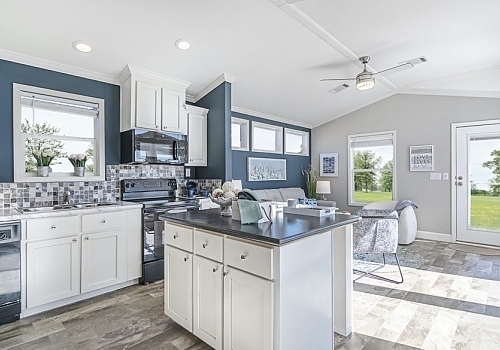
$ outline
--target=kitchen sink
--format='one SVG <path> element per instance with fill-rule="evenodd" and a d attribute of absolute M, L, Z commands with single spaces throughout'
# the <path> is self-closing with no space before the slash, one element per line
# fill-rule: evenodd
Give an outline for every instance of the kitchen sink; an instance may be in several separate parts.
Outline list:
<path fill-rule="evenodd" d="M 95 203 L 84 203 L 74 204 L 56 205 L 48 207 L 40 207 L 20 208 L 15 209 L 22 213 L 46 212 L 60 211 L 64 210 L 79 209 L 93 208 L 95 207 L 110 206 L 117 205 L 116 203 L 104 202 L 99 202 Z"/>

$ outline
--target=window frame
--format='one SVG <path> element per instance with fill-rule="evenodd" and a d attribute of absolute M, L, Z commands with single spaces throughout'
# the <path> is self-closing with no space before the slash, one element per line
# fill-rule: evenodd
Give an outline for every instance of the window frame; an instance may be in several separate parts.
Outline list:
<path fill-rule="evenodd" d="M 304 131 L 295 129 L 287 128 L 285 128 L 284 131 L 283 141 L 284 143 L 284 154 L 289 155 L 305 156 L 309 156 L 310 155 L 309 144 L 310 143 L 309 136 L 309 132 Z M 303 147 L 303 151 L 300 153 L 291 152 L 287 151 L 287 149 L 286 138 L 287 134 L 291 134 L 301 136 L 303 140 L 303 145 L 305 145 L 305 147 Z"/>
<path fill-rule="evenodd" d="M 278 126 L 270 124 L 252 121 L 252 152 L 264 153 L 279 154 L 283 154 L 283 127 Z M 275 150 L 274 151 L 270 150 L 260 149 L 255 147 L 255 133 L 254 131 L 256 127 L 258 128 L 270 130 L 275 132 Z M 277 145 L 280 149 L 276 149 Z"/>
<path fill-rule="evenodd" d="M 105 181 L 105 103 L 104 99 L 70 93 L 26 85 L 13 83 L 13 156 L 14 182 L 57 182 L 100 181 Z M 98 105 L 97 123 L 94 123 L 95 134 L 94 157 L 93 161 L 94 167 L 94 175 L 87 174 L 83 177 L 74 176 L 72 172 L 50 173 L 49 177 L 40 177 L 35 173 L 25 173 L 25 150 L 24 137 L 21 131 L 22 115 L 21 95 L 25 92 L 36 94 L 46 95 L 50 97 L 75 100 Z M 74 137 L 53 137 L 60 140 L 69 139 L 77 139 Z"/>
<path fill-rule="evenodd" d="M 249 120 L 235 117 L 231 117 L 231 136 L 232 134 L 232 125 L 235 124 L 239 124 L 240 126 L 240 140 L 241 144 L 243 144 L 245 140 L 245 146 L 241 147 L 236 147 L 232 145 L 232 136 L 231 139 L 231 150 L 242 151 L 249 151 L 249 136 L 250 122 Z"/>
<path fill-rule="evenodd" d="M 392 153 L 393 153 L 392 184 L 392 201 L 396 200 L 397 196 L 396 191 L 396 171 L 397 167 L 396 162 L 396 130 L 388 130 L 390 131 L 377 132 L 358 134 L 348 135 L 348 143 L 347 147 L 348 151 L 348 206 L 364 206 L 370 202 L 355 202 L 354 199 L 354 172 L 354 155 L 353 148 L 351 148 L 352 140 L 358 138 L 378 137 L 391 134 L 390 140 L 392 139 L 393 148 Z M 375 169 L 365 169 L 365 171 L 383 171 L 383 168 L 377 168 Z"/>

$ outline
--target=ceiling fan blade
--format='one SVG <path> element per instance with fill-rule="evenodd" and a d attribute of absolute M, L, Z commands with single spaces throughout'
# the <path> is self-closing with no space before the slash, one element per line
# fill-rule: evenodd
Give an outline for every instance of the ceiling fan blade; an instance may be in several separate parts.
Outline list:
<path fill-rule="evenodd" d="M 356 80 L 356 78 L 334 78 L 332 79 L 322 79 L 319 81 L 343 81 L 352 80 Z"/>
<path fill-rule="evenodd" d="M 380 77 L 381 77 L 396 73 L 413 68 L 414 66 L 413 64 L 409 62 L 405 62 L 405 63 L 386 69 L 372 74 L 375 76 L 376 75 Z"/>

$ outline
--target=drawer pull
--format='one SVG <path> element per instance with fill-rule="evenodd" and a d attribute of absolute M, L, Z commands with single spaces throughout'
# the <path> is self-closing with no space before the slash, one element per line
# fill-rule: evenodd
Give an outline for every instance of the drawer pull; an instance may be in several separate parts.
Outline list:
<path fill-rule="evenodd" d="M 52 225 L 51 228 L 53 230 L 55 230 L 56 229 L 56 225 Z"/>
<path fill-rule="evenodd" d="M 247 254 L 242 254 L 244 255 L 241 255 L 240 259 L 241 257 L 241 260 L 245 260 L 247 258 Z"/>
<path fill-rule="evenodd" d="M 101 221 L 104 225 L 106 222 L 106 220 L 104 219 Z"/>
<path fill-rule="evenodd" d="M 184 261 L 187 262 L 189 257 L 184 257 Z"/>
<path fill-rule="evenodd" d="M 224 270 L 223 275 L 224 277 L 228 275 L 229 272 L 225 271 Z"/>
<path fill-rule="evenodd" d="M 208 242 L 206 243 L 205 243 L 201 246 L 204 248 L 206 248 L 208 246 Z"/>
<path fill-rule="evenodd" d="M 77 241 L 77 239 L 75 238 L 71 241 L 74 243 L 78 242 Z"/>
<path fill-rule="evenodd" d="M 88 235 L 87 237 L 86 235 L 85 240 L 87 240 L 88 242 L 89 238 Z"/>
<path fill-rule="evenodd" d="M 173 239 L 177 239 L 178 236 L 177 233 L 173 235 Z"/>
<path fill-rule="evenodd" d="M 218 267 L 214 267 L 216 268 L 213 268 L 213 271 L 214 273 L 218 271 Z"/>

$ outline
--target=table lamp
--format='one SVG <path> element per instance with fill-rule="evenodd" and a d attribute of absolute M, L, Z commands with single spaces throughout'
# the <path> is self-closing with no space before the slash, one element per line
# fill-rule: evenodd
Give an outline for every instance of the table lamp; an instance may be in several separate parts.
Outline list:
<path fill-rule="evenodd" d="M 322 194 L 322 200 L 326 200 L 326 198 L 325 194 L 329 194 L 331 193 L 330 186 L 330 182 L 328 181 L 317 181 L 316 188 L 316 193 L 318 194 Z"/>

